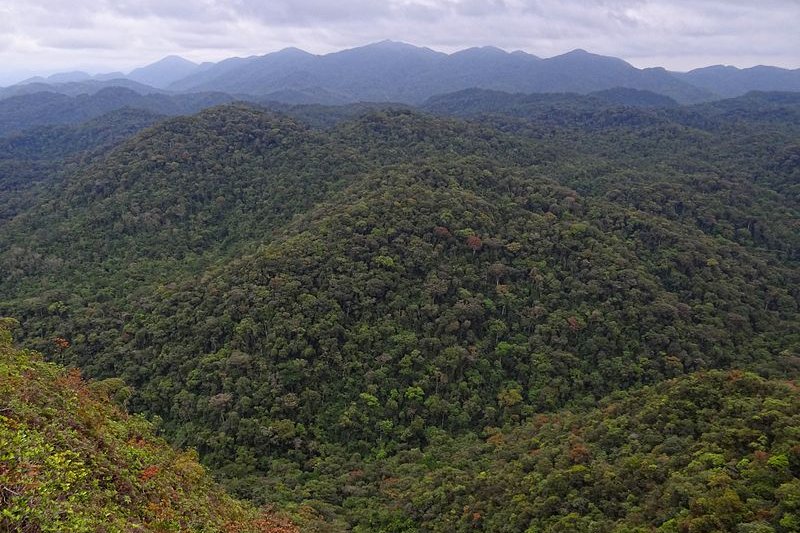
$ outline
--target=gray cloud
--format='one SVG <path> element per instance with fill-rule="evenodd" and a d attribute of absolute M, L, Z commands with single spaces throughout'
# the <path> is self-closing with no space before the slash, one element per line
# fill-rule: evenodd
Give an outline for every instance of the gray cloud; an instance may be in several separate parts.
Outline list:
<path fill-rule="evenodd" d="M 217 60 L 234 55 L 260 54 L 294 45 L 319 54 L 388 38 L 450 51 L 471 46 L 492 44 L 507 49 L 522 49 L 546 58 L 579 47 L 599 53 L 621 57 L 638 66 L 661 65 L 678 70 L 719 63 L 747 66 L 761 63 L 800 68 L 800 33 L 795 26 L 800 17 L 800 0 L 570 0 L 272 0 L 0 0 L 0 60 L 4 70 L 130 69 L 174 52 L 196 60 Z"/>
<path fill-rule="evenodd" d="M 325 25 L 334 25 L 339 21 L 358 20 L 369 21 L 389 16 L 392 12 L 393 2 L 377 2 L 373 0 L 348 0 L 341 2 L 333 2 L 326 0 L 306 0 L 301 2 L 283 1 L 235 0 L 229 4 L 232 15 L 238 17 L 252 17 L 267 25 L 307 26 L 320 24 Z"/>

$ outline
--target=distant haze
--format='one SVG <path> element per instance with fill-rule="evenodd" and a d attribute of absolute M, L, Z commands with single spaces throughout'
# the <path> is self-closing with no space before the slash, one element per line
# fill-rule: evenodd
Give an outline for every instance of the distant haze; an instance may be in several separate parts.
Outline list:
<path fill-rule="evenodd" d="M 407 41 L 448 52 L 473 46 L 494 45 L 507 50 L 520 49 L 546 58 L 576 48 L 623 58 L 638 67 L 661 66 L 677 71 L 714 64 L 730 64 L 742 67 L 764 64 L 793 68 L 800 67 L 799 1 L 791 0 L 580 0 L 565 2 L 558 0 L 354 0 L 269 0 L 145 0 L 120 2 L 108 0 L 3 0 L 0 4 L 0 84 L 8 84 L 33 75 L 74 70 L 98 71 L 130 70 L 174 53 L 198 62 L 261 54 L 294 45 L 318 54 L 385 39 Z"/>

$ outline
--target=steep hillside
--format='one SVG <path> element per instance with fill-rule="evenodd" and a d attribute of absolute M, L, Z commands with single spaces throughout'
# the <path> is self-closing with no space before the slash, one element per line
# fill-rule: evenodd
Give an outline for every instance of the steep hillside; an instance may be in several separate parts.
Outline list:
<path fill-rule="evenodd" d="M 85 383 L 78 373 L 42 361 L 38 353 L 12 348 L 10 328 L 15 324 L 9 319 L 0 319 L 0 528 L 4 531 L 34 532 L 125 531 L 291 532 L 298 530 L 287 521 L 234 500 L 214 483 L 191 452 L 176 452 L 154 434 L 154 428 L 142 418 L 127 415 L 109 402 L 110 396 L 124 402 L 131 390 L 119 380 Z"/>

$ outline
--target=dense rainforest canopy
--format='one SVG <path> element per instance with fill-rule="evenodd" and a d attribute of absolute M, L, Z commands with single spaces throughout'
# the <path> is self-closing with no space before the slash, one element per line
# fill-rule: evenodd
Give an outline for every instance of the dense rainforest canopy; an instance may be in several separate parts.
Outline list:
<path fill-rule="evenodd" d="M 19 318 L 18 342 L 97 380 L 120 378 L 130 388 L 123 407 L 150 418 L 173 445 L 197 449 L 201 461 L 236 495 L 323 521 L 323 530 L 386 531 L 796 531 L 800 524 L 797 376 L 800 362 L 800 97 L 770 92 L 688 107 L 639 93 L 531 96 L 472 90 L 431 99 L 423 108 L 286 106 L 276 112 L 241 103 L 212 108 L 194 116 L 166 119 L 128 109 L 80 126 L 52 126 L 0 140 L 0 314 Z"/>

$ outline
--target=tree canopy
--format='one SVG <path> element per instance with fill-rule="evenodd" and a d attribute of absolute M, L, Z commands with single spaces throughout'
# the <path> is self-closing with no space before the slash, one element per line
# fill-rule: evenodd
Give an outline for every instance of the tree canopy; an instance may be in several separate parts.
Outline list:
<path fill-rule="evenodd" d="M 73 164 L 28 195 L 0 224 L 0 314 L 20 318 L 19 342 L 59 363 L 79 367 L 90 379 L 123 379 L 127 409 L 155 420 L 171 444 L 197 449 L 201 461 L 235 494 L 297 514 L 310 510 L 332 530 L 381 531 L 734 531 L 794 531 L 797 505 L 797 374 L 800 367 L 800 229 L 797 97 L 756 93 L 735 100 L 685 107 L 623 106 L 614 100 L 628 95 L 533 97 L 473 90 L 430 101 L 424 110 L 292 108 L 281 114 L 242 104 L 212 108 L 194 116 L 169 119 L 92 152 L 69 152 Z M 3 179 L 0 194 L 13 190 Z"/>

